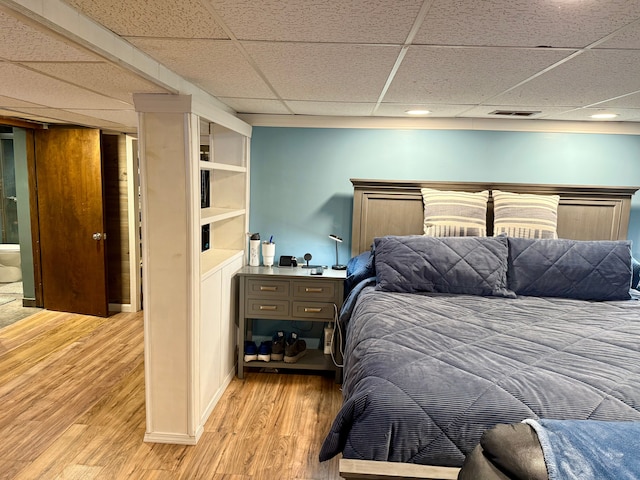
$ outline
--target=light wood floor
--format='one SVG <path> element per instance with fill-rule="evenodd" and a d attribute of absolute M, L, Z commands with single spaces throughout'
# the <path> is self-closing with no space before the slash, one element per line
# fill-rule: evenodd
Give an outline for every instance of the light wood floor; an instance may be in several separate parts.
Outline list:
<path fill-rule="evenodd" d="M 197 446 L 180 446 L 144 443 L 145 419 L 142 314 L 121 313 L 105 319 L 44 310 L 0 330 L 0 479 L 152 479 L 156 480 L 175 479 L 245 480 L 252 479 L 338 479 L 338 459 L 322 463 L 317 461 L 320 445 L 341 402 L 339 387 L 330 376 L 263 373 L 247 373 L 244 380 L 234 379 L 209 419 Z"/>

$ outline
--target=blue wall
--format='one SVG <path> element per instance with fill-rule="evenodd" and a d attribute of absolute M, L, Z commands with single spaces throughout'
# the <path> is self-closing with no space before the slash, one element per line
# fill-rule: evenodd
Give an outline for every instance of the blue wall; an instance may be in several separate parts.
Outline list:
<path fill-rule="evenodd" d="M 335 243 L 327 236 L 333 232 L 346 240 L 340 247 L 340 262 L 345 264 L 350 255 L 352 208 L 352 191 L 351 178 L 505 182 L 626 186 L 640 186 L 640 136 L 598 134 L 436 130 L 332 129 L 254 127 L 251 145 L 251 193 L 250 230 L 261 234 L 264 240 L 273 234 L 276 245 L 276 260 L 281 255 L 294 255 L 300 258 L 307 252 L 313 255 L 312 263 L 335 264 Z M 634 242 L 634 254 L 640 257 L 640 193 L 633 200 L 629 236 Z"/>

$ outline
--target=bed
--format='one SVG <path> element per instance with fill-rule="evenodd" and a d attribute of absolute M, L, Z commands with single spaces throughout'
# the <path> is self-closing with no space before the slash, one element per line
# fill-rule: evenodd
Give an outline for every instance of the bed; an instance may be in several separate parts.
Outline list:
<path fill-rule="evenodd" d="M 346 331 L 343 404 L 321 448 L 321 461 L 342 453 L 341 474 L 344 478 L 456 478 L 463 461 L 479 443 L 483 433 L 498 424 L 514 424 L 526 419 L 572 419 L 602 421 L 640 421 L 640 300 L 630 287 L 633 274 L 630 244 L 626 239 L 631 199 L 637 188 L 511 184 L 354 180 L 352 255 L 346 289 L 350 292 L 340 318 Z M 422 235 L 426 227 L 423 189 L 456 192 L 486 192 L 485 236 L 429 237 Z M 536 240 L 492 234 L 503 222 L 503 205 L 493 206 L 500 192 L 556 198 L 556 238 Z"/>

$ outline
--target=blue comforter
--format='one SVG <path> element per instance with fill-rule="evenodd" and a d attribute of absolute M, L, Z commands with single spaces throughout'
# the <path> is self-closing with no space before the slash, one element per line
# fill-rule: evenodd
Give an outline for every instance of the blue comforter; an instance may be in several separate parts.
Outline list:
<path fill-rule="evenodd" d="M 516 423 L 528 418 L 614 420 L 640 420 L 640 302 L 634 300 L 598 302 L 560 298 L 519 297 L 508 298 L 432 293 L 417 294 L 385 292 L 366 286 L 353 302 L 352 315 L 348 321 L 343 388 L 344 403 L 323 443 L 320 460 L 328 459 L 340 453 L 346 458 L 392 461 L 459 467 L 465 457 L 479 441 L 482 432 L 498 423 Z"/>

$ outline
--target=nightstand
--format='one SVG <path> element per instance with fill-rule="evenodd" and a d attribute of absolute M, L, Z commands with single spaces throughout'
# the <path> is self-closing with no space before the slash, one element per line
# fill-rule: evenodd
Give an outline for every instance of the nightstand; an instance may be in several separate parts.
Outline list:
<path fill-rule="evenodd" d="M 344 293 L 344 282 L 347 272 L 328 269 L 324 270 L 323 275 L 311 275 L 311 269 L 299 267 L 254 267 L 246 266 L 237 272 L 239 279 L 239 322 L 238 377 L 243 379 L 244 367 L 260 367 L 328 371 L 334 371 L 338 383 L 341 379 L 341 369 L 335 365 L 330 355 L 325 355 L 322 348 L 308 348 L 307 354 L 295 363 L 287 363 L 279 361 L 262 362 L 258 361 L 244 362 L 244 341 L 252 339 L 253 322 L 260 320 L 309 321 L 325 323 L 333 322 L 342 305 Z M 342 362 L 338 348 L 334 348 L 335 356 L 338 363 Z"/>

